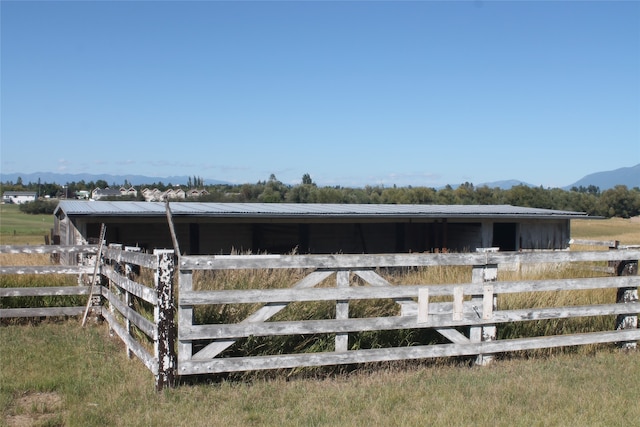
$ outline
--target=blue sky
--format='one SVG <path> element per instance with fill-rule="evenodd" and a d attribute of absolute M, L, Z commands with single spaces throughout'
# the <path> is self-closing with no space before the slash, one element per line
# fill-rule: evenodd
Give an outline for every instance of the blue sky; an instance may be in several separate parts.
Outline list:
<path fill-rule="evenodd" d="M 547 187 L 565 186 L 590 173 L 640 164 L 640 2 L 507 1 L 465 2 L 294 2 L 1 2 L 1 172 L 40 172 L 138 174 L 153 176 L 187 175 L 250 184 L 274 174 L 285 183 L 298 184 L 306 172 L 320 185 L 362 186 L 366 185 L 433 186 L 515 179 Z"/>

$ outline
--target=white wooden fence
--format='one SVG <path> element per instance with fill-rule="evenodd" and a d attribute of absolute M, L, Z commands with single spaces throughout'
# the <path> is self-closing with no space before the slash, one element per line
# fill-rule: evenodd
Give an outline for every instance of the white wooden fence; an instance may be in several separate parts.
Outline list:
<path fill-rule="evenodd" d="M 94 257 L 98 250 L 98 245 L 66 246 L 56 246 L 52 245 L 38 246 L 11 246 L 1 245 L 0 254 L 48 254 L 52 256 L 66 255 L 70 257 L 74 256 L 81 261 L 75 265 L 54 265 L 0 266 L 0 277 L 6 275 L 23 275 L 27 274 L 40 275 L 73 275 L 78 277 L 78 285 L 84 285 L 93 271 L 93 264 L 87 262 L 90 256 Z M 70 316 L 81 315 L 85 309 L 84 305 L 69 307 L 56 306 L 52 307 L 34 306 L 6 308 L 1 304 L 2 298 L 15 297 L 35 297 L 39 298 L 69 296 L 80 296 L 89 295 L 89 287 L 83 286 L 17 287 L 9 288 L 2 286 L 0 290 L 0 318 L 40 317 L 57 316 Z"/>
<path fill-rule="evenodd" d="M 125 344 L 129 357 L 136 355 L 154 375 L 157 390 L 174 385 L 175 359 L 175 332 L 173 291 L 174 261 L 174 250 L 155 250 L 153 254 L 140 253 L 139 248 L 127 247 L 123 248 L 119 245 L 113 245 L 104 250 L 101 272 L 106 281 L 101 288 L 101 294 L 107 302 L 102 308 L 101 314 L 107 321 L 112 331 L 116 333 Z M 153 276 L 153 285 L 149 286 L 134 280 L 142 275 L 134 273 L 139 268 L 149 269 Z"/>
<path fill-rule="evenodd" d="M 117 245 L 103 249 L 98 270 L 94 269 L 98 245 L 72 246 L 53 246 L 0 246 L 0 253 L 9 254 L 66 254 L 79 256 L 83 261 L 77 265 L 5 266 L 0 267 L 0 275 L 13 275 L 36 274 L 40 275 L 61 274 L 79 275 L 78 286 L 0 287 L 0 318 L 27 318 L 53 316 L 80 316 L 87 310 L 95 317 L 105 319 L 113 332 L 125 343 L 129 357 L 136 355 L 155 376 L 157 391 L 174 384 L 175 360 L 175 334 L 173 290 L 174 254 L 172 250 L 160 250 L 150 254 L 139 253 L 136 248 L 122 248 Z M 88 304 L 70 307 L 17 307 L 5 308 L 3 301 L 13 297 L 48 297 L 74 295 L 86 296 Z M 133 272 L 140 269 L 150 270 L 151 286 L 135 280 L 141 276 Z"/>
<path fill-rule="evenodd" d="M 624 342 L 633 347 L 640 338 L 640 331 L 637 326 L 639 276 L 635 276 L 640 250 L 572 252 L 566 251 L 519 253 L 492 252 L 457 254 L 321 255 L 182 256 L 179 260 L 178 327 L 178 376 L 214 373 L 443 357 L 477 355 L 478 363 L 485 363 L 496 353 L 544 348 L 614 342 Z M 286 289 L 217 290 L 198 291 L 194 284 L 194 272 L 200 270 L 226 270 L 232 269 L 304 269 L 309 271 L 304 278 Z M 621 260 L 627 265 L 628 276 L 526 281 L 495 281 L 500 264 L 572 263 Z M 619 316 L 618 329 L 577 334 L 496 340 L 496 326 L 508 322 L 610 315 Z M 274 354 L 251 357 L 227 357 L 223 352 L 242 339 L 250 337 L 309 334 L 335 334 L 334 350 L 316 353 Z M 495 301 L 498 295 L 528 292 L 556 292 L 607 288 L 618 289 L 618 301 L 598 305 L 528 308 L 502 311 Z M 451 343 L 349 350 L 349 333 L 400 329 L 432 328 Z M 393 285 L 378 273 L 381 268 L 452 266 L 472 266 L 472 283 L 449 285 L 423 283 Z M 240 322 L 231 324 L 194 324 L 194 308 L 207 305 L 252 304 L 262 303 L 262 307 Z M 335 319 L 268 321 L 292 302 L 329 301 L 336 303 Z M 393 299 L 400 307 L 399 315 L 370 318 L 349 318 L 349 305 L 352 300 Z M 355 275 L 367 286 L 350 286 L 350 277 Z M 326 278 L 335 277 L 333 287 L 326 287 Z M 459 331 L 469 328 L 468 335 Z M 324 287 L 314 287 L 322 282 Z"/>
<path fill-rule="evenodd" d="M 0 274 L 74 274 L 84 278 L 79 286 L 28 288 L 0 288 L 0 304 L 6 298 L 26 296 L 82 295 L 94 299 L 93 313 L 107 320 L 110 328 L 125 343 L 129 355 L 138 357 L 155 375 L 157 390 L 174 385 L 176 377 L 203 374 L 457 356 L 475 356 L 477 363 L 485 364 L 497 353 L 544 348 L 614 342 L 635 348 L 640 337 L 637 319 L 640 308 L 638 297 L 640 278 L 637 273 L 640 248 L 605 251 L 563 251 L 516 253 L 490 251 L 462 254 L 310 255 L 252 255 L 184 256 L 178 258 L 178 295 L 174 296 L 174 252 L 163 250 L 148 254 L 111 246 L 101 252 L 98 286 L 90 286 L 93 265 L 64 266 L 52 265 L 38 267 L 1 266 Z M 198 290 L 197 272 L 253 269 L 295 269 L 306 274 L 289 288 L 233 290 Z M 497 328 L 506 323 L 591 316 L 617 316 L 616 329 L 561 335 L 528 337 L 497 340 Z M 496 281 L 501 265 L 578 263 L 588 268 L 595 262 L 611 263 L 618 276 L 545 280 Z M 295 353 L 232 357 L 226 351 L 247 337 L 276 337 L 315 334 L 334 336 L 333 350 L 313 353 L 304 348 Z M 605 304 L 575 305 L 502 309 L 497 302 L 500 295 L 535 292 L 581 291 L 590 289 L 616 289 L 617 299 Z M 442 344 L 423 343 L 364 349 L 352 349 L 349 336 L 366 331 L 382 331 L 430 328 L 449 342 Z M 389 269 L 428 268 L 437 266 L 467 266 L 472 269 L 471 282 L 458 284 L 418 283 L 392 284 L 381 272 Z M 259 306 L 254 313 L 237 323 L 196 324 L 193 313 L 198 307 L 231 305 L 250 304 Z M 292 319 L 273 321 L 274 317 L 291 304 L 319 301 L 335 304 L 335 318 L 314 320 Z M 356 300 L 390 300 L 400 307 L 396 315 L 350 318 L 350 306 Z M 7 308 L 1 304 L 0 318 L 81 315 L 85 307 Z M 0 247 L 0 253 L 52 253 L 82 254 L 86 259 L 95 258 L 98 246 Z M 352 286 L 354 276 L 358 278 L 360 286 Z M 173 316 L 177 305 L 178 329 Z"/>

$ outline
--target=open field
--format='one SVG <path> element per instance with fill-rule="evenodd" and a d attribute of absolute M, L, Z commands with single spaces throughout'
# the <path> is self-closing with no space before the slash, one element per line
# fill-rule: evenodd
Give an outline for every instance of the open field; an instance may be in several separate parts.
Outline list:
<path fill-rule="evenodd" d="M 19 209 L 19 205 L 11 204 L 0 204 L 0 244 L 35 244 L 40 245 L 45 243 L 44 236 L 48 236 L 53 225 L 53 215 L 34 215 L 22 213 Z"/>
<path fill-rule="evenodd" d="M 571 224 L 571 234 L 572 238 L 581 239 L 604 240 L 619 240 L 622 245 L 640 244 L 640 216 L 628 219 L 618 218 L 612 218 L 604 220 L 593 219 L 591 220 L 574 220 Z"/>
<path fill-rule="evenodd" d="M 0 426 L 179 426 L 246 425 L 303 426 L 449 426 L 468 425 L 513 426 L 549 425 L 577 426 L 634 425 L 640 417 L 640 352 L 623 353 L 612 346 L 586 346 L 565 351 L 531 352 L 500 358 L 488 367 L 469 367 L 467 362 L 447 360 L 360 366 L 353 370 L 292 372 L 288 371 L 244 376 L 241 380 L 187 384 L 155 394 L 152 374 L 137 359 L 129 360 L 118 338 L 110 338 L 105 324 L 89 324 L 83 329 L 78 318 L 64 321 L 47 321 L 32 325 L 8 323 L 0 327 Z M 619 239 L 623 244 L 640 244 L 640 223 L 633 220 L 601 220 L 573 221 L 573 238 L 601 240 Z M 22 235 L 10 231 L 5 235 L 5 213 L 2 209 L 2 244 L 41 244 L 51 224 L 43 231 L 29 225 L 32 219 L 16 210 L 8 214 L 15 230 L 33 231 L 23 236 L 39 236 L 33 242 L 21 241 Z"/>

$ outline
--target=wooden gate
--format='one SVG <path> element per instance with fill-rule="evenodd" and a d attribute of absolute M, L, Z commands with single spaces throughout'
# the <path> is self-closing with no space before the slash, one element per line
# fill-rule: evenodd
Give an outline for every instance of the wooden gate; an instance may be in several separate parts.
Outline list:
<path fill-rule="evenodd" d="M 634 342 L 640 339 L 640 332 L 637 328 L 637 314 L 640 310 L 637 293 L 640 277 L 631 276 L 519 281 L 496 281 L 500 265 L 588 263 L 624 260 L 637 264 L 640 250 L 621 251 L 508 253 L 488 251 L 464 254 L 315 255 L 261 255 L 183 256 L 179 261 L 178 322 L 178 375 L 186 375 L 414 359 L 454 356 L 476 356 L 477 363 L 487 363 L 492 354 L 511 351 L 612 342 Z M 635 328 L 624 327 L 614 330 L 497 340 L 496 327 L 502 323 L 587 316 L 618 316 L 622 319 L 635 318 Z M 304 276 L 290 287 L 283 289 L 200 290 L 200 283 L 194 283 L 194 272 L 236 270 L 242 269 L 295 269 L 305 272 Z M 635 294 L 624 301 L 604 304 L 537 307 L 503 310 L 496 304 L 497 296 L 516 293 L 577 291 L 606 288 L 631 290 Z M 234 357 L 228 350 L 241 341 L 257 337 L 296 336 L 296 335 L 335 334 L 333 349 L 321 351 Z M 365 331 L 405 330 L 403 329 L 432 329 L 449 342 L 440 344 L 417 343 L 379 348 L 350 348 L 349 334 Z M 438 266 L 466 266 L 472 269 L 471 282 L 457 284 L 393 283 L 381 272 L 402 269 L 428 268 Z M 196 324 L 193 310 L 208 305 L 258 304 L 262 305 L 240 322 Z M 325 319 L 272 319 L 289 305 L 303 302 L 328 302 L 335 305 L 334 317 Z M 351 318 L 348 307 L 356 300 L 388 300 L 393 300 L 399 309 L 394 315 Z"/>

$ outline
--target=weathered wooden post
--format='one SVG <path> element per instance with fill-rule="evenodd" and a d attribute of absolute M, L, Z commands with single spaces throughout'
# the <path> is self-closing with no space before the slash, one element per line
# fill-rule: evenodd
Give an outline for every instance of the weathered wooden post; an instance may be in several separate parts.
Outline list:
<path fill-rule="evenodd" d="M 109 280 L 108 283 L 109 291 L 111 291 L 116 297 L 120 297 L 121 293 L 120 288 L 114 285 L 112 280 Z M 121 274 L 123 270 L 121 263 L 111 261 L 111 265 L 116 273 Z M 111 249 L 122 249 L 122 244 L 112 243 L 107 246 Z M 113 304 L 109 304 L 109 310 L 112 316 L 115 316 L 115 308 Z M 131 351 L 128 345 L 126 349 L 129 358 L 131 358 Z M 114 335 L 114 330 L 111 328 L 109 328 L 109 333 L 112 338 Z M 131 331 L 127 325 L 127 332 Z M 128 326 L 128 320 L 127 321 Z"/>
<path fill-rule="evenodd" d="M 134 278 L 134 272 L 137 266 L 135 266 L 130 263 L 124 263 L 122 267 L 124 276 L 131 280 Z M 133 306 L 133 302 L 131 297 L 131 293 L 125 290 L 125 301 L 124 301 L 127 307 L 132 308 Z M 131 321 L 127 315 L 125 318 L 125 327 L 128 334 L 131 334 Z M 125 246 L 125 252 L 140 252 L 142 248 L 136 247 Z M 127 354 L 128 358 L 133 359 L 133 353 L 127 345 Z"/>
<path fill-rule="evenodd" d="M 184 295 L 193 290 L 193 270 L 186 270 L 180 264 L 178 277 L 179 295 Z M 178 323 L 181 328 L 188 328 L 193 325 L 194 315 L 193 306 L 187 306 L 182 304 L 178 304 Z M 181 341 L 179 336 L 178 339 L 178 355 L 179 363 L 191 361 L 193 354 L 193 346 L 192 341 Z"/>
<path fill-rule="evenodd" d="M 616 330 L 633 329 L 638 328 L 638 319 L 637 314 L 623 314 L 616 317 Z M 625 261 L 620 261 L 616 267 L 616 272 L 618 276 L 633 276 L 638 274 L 638 260 L 627 260 Z M 622 304 L 627 303 L 636 302 L 639 300 L 637 288 L 618 288 L 617 293 L 617 302 Z M 621 348 L 627 350 L 635 350 L 637 347 L 637 341 L 620 342 L 619 344 Z"/>
<path fill-rule="evenodd" d="M 335 339 L 335 352 L 344 352 L 348 351 L 348 345 L 349 333 L 337 333 Z M 349 302 L 338 300 L 336 303 L 336 320 L 344 320 L 349 318 Z M 345 270 L 341 270 L 337 272 L 337 288 L 344 288 L 349 287 L 349 271 Z"/>
<path fill-rule="evenodd" d="M 156 390 L 160 391 L 166 387 L 170 387 L 174 385 L 176 361 L 175 346 L 176 335 L 174 317 L 174 312 L 175 306 L 174 302 L 173 279 L 175 267 L 174 264 L 174 250 L 153 250 L 158 259 L 157 268 L 155 274 L 155 287 L 158 301 L 154 311 L 154 319 L 157 329 L 157 339 L 154 344 L 155 357 L 157 358 L 158 366 L 156 377 Z"/>
<path fill-rule="evenodd" d="M 99 280 L 102 287 L 102 280 L 103 276 L 98 274 L 100 269 L 103 264 L 103 249 L 105 241 L 106 227 L 104 222 L 101 227 L 99 241 L 99 248 L 95 258 L 94 269 L 90 284 L 90 291 L 82 321 L 82 326 L 85 326 L 88 314 L 92 305 L 95 306 L 102 306 L 102 292 L 100 291 L 96 296 L 93 292 L 97 281 Z M 99 310 L 100 316 L 102 316 L 102 310 Z M 76 266 L 78 261 L 76 257 Z"/>
<path fill-rule="evenodd" d="M 497 281 L 498 264 L 473 265 L 472 274 L 472 283 L 485 283 L 482 295 L 473 295 L 471 300 L 475 312 L 479 320 L 489 320 L 493 317 L 493 312 L 497 307 L 497 298 L 493 291 L 493 285 L 488 283 Z M 487 325 L 485 326 L 474 326 L 470 327 L 469 338 L 472 342 L 493 341 L 497 339 L 497 329 L 495 325 Z M 493 362 L 494 355 L 479 354 L 476 359 L 475 364 L 483 366 Z M 477 252 L 496 252 L 499 248 L 478 248 Z"/>

